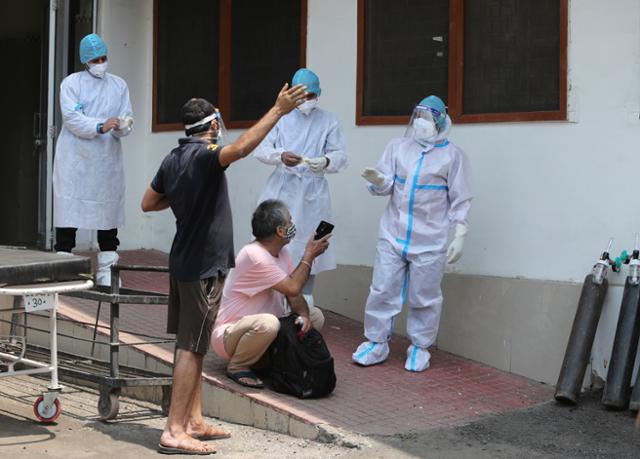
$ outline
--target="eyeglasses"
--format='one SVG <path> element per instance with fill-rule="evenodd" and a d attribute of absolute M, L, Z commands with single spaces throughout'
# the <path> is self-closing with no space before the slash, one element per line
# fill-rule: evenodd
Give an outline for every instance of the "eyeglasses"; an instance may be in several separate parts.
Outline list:
<path fill-rule="evenodd" d="M 107 61 L 107 56 L 101 56 L 99 57 L 98 57 L 89 61 L 89 63 L 94 64 L 99 64 L 103 63 Z"/>

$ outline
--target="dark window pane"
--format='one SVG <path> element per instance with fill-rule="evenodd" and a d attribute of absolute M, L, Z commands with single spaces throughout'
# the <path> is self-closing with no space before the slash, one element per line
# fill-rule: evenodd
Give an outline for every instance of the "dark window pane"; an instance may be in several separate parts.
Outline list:
<path fill-rule="evenodd" d="M 79 53 L 79 45 L 82 38 L 92 32 L 93 20 L 93 0 L 71 0 L 69 3 L 69 22 L 68 65 L 67 72 L 70 74 L 84 69 L 84 65 L 80 62 Z"/>
<path fill-rule="evenodd" d="M 446 101 L 448 92 L 448 52 L 449 0 L 444 0 L 367 0 L 365 6 L 364 104 L 363 116 L 409 115 L 414 105 L 427 95 L 436 94 Z"/>
<path fill-rule="evenodd" d="M 560 70 L 560 14 L 559 0 L 466 0 L 464 6 L 464 85 L 463 114 L 525 112 L 558 110 L 560 102 L 559 74 Z"/>
<path fill-rule="evenodd" d="M 158 0 L 157 37 L 157 122 L 161 124 L 181 122 L 180 109 L 187 100 L 194 97 L 202 97 L 217 105 L 218 83 L 218 52 L 219 8 L 218 1 L 210 0 Z"/>
<path fill-rule="evenodd" d="M 285 82 L 290 82 L 293 75 L 300 66 L 301 0 L 233 0 L 232 5 L 232 40 L 231 107 L 230 120 L 235 121 L 255 120 L 261 117 L 274 102 L 278 91 Z"/>

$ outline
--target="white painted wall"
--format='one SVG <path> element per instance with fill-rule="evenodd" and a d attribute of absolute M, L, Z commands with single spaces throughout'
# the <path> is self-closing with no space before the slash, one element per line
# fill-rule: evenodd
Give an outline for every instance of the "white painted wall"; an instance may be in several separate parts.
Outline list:
<path fill-rule="evenodd" d="M 640 3 L 635 0 L 620 0 L 606 3 L 595 0 L 572 0 L 570 4 L 569 71 L 569 108 L 571 121 L 456 125 L 450 138 L 467 152 L 473 166 L 475 194 L 465 255 L 454 268 L 459 273 L 580 282 L 610 237 L 615 237 L 614 252 L 630 247 L 635 232 L 640 230 L 640 212 L 637 207 L 640 133 Z M 351 168 L 329 179 L 334 205 L 335 239 L 338 264 L 370 266 L 373 262 L 378 221 L 387 200 L 369 196 L 359 175 L 362 168 L 376 163 L 389 139 L 403 134 L 404 126 L 355 127 L 357 2 L 353 0 L 309 0 L 307 65 L 320 75 L 323 91 L 320 104 L 338 115 L 342 123 L 351 157 Z M 170 212 L 144 216 L 139 210 L 139 199 L 162 159 L 176 143 L 180 133 L 151 134 L 152 48 L 152 0 L 131 1 L 101 2 L 100 29 L 110 47 L 110 70 L 128 80 L 136 118 L 135 132 L 125 142 L 127 181 L 127 225 L 121 234 L 122 248 L 150 247 L 168 251 L 174 231 L 174 221 Z M 250 158 L 232 166 L 228 172 L 237 250 L 250 239 L 249 218 L 270 168 Z M 594 361 L 603 361 L 610 351 L 617 315 L 623 275 L 613 275 L 611 294 L 605 308 Z M 416 101 L 425 95 L 416 93 Z"/>
<path fill-rule="evenodd" d="M 466 253 L 455 269 L 462 273 L 574 281 L 580 281 L 611 235 L 616 238 L 615 250 L 630 247 L 635 231 L 640 231 L 640 213 L 634 208 L 640 139 L 640 4 L 634 0 L 621 0 L 609 6 L 595 0 L 572 1 L 569 46 L 571 122 L 504 123 L 456 125 L 450 138 L 468 152 L 473 168 L 475 193 Z M 352 163 L 346 172 L 329 178 L 333 196 L 339 264 L 371 265 L 379 217 L 386 199 L 369 197 L 358 174 L 364 166 L 375 164 L 388 140 L 403 133 L 403 126 L 355 127 L 356 29 L 356 0 L 309 0 L 308 66 L 320 75 L 323 88 L 322 105 L 337 114 L 343 124 Z M 124 77 L 129 85 L 136 118 L 135 132 L 125 140 L 128 194 L 127 225 L 122 238 L 127 247 L 151 246 L 167 250 L 173 228 L 163 228 L 171 219 L 164 216 L 147 218 L 153 222 L 153 235 L 141 231 L 147 219 L 139 213 L 139 197 L 163 156 L 174 146 L 181 132 L 151 134 L 152 48 L 152 0 L 132 2 L 115 0 L 101 3 L 100 29 L 110 48 L 110 70 Z M 270 168 L 250 158 L 232 166 L 229 173 L 238 245 L 249 239 L 246 222 Z"/>
<path fill-rule="evenodd" d="M 149 247 L 151 239 L 148 221 L 140 210 L 140 202 L 150 167 L 149 143 L 151 130 L 152 52 L 153 47 L 152 28 L 153 1 L 149 0 L 140 1 L 111 0 L 99 2 L 98 31 L 109 47 L 109 72 L 123 77 L 128 83 L 135 121 L 133 132 L 122 140 L 125 160 L 126 195 L 125 227 L 118 231 L 122 249 Z"/>

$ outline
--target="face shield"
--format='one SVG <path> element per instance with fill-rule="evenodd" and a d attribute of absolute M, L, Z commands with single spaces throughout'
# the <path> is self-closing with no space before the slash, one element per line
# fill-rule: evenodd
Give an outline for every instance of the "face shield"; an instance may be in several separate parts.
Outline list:
<path fill-rule="evenodd" d="M 216 137 L 216 144 L 220 146 L 224 145 L 228 142 L 229 138 L 228 137 L 228 133 L 220 111 L 216 108 L 214 112 L 218 126 Z"/>
<path fill-rule="evenodd" d="M 405 133 L 405 137 L 413 138 L 422 145 L 433 143 L 442 129 L 447 114 L 426 106 L 418 105 L 414 109 Z"/>
<path fill-rule="evenodd" d="M 216 107 L 213 113 L 200 120 L 193 124 L 185 125 L 185 130 L 187 137 L 200 132 L 204 132 L 204 125 L 217 123 L 217 128 L 215 132 L 215 138 L 214 143 L 220 146 L 224 145 L 228 139 L 228 135 L 221 113 Z"/>

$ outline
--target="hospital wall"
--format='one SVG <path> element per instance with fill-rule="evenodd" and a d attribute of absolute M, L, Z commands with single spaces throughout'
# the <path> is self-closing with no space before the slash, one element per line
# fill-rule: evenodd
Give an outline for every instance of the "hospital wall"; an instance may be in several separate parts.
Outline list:
<path fill-rule="evenodd" d="M 615 238 L 614 251 L 631 247 L 635 232 L 640 230 L 637 181 L 640 164 L 640 4 L 635 0 L 604 3 L 593 0 L 570 1 L 568 122 L 484 123 L 455 125 L 450 139 L 466 151 L 473 167 L 475 196 L 469 222 L 470 228 L 463 257 L 444 277 L 445 304 L 438 343 L 439 348 L 542 381 L 554 382 L 560 367 L 583 278 L 611 236 Z M 369 195 L 359 174 L 364 167 L 376 164 L 388 139 L 404 134 L 404 126 L 355 126 L 357 0 L 309 0 L 307 65 L 320 75 L 323 91 L 320 104 L 340 117 L 351 157 L 350 167 L 340 174 L 328 177 L 333 203 L 338 271 L 321 274 L 316 291 L 316 302 L 322 306 L 361 320 L 371 276 L 378 222 L 387 200 Z M 171 212 L 143 215 L 139 209 L 140 197 L 163 157 L 172 149 L 181 133 L 151 133 L 152 80 L 152 0 L 101 2 L 100 29 L 111 48 L 110 69 L 128 81 L 136 114 L 135 133 L 124 142 L 127 176 L 127 227 L 121 232 L 122 248 L 152 248 L 168 252 L 175 227 Z M 233 212 L 236 251 L 250 239 L 250 215 L 271 168 L 251 158 L 230 167 L 228 174 Z M 625 273 L 610 275 L 611 285 L 594 348 L 593 371 L 605 378 Z M 404 332 L 404 320 L 396 321 L 396 331 Z"/>

